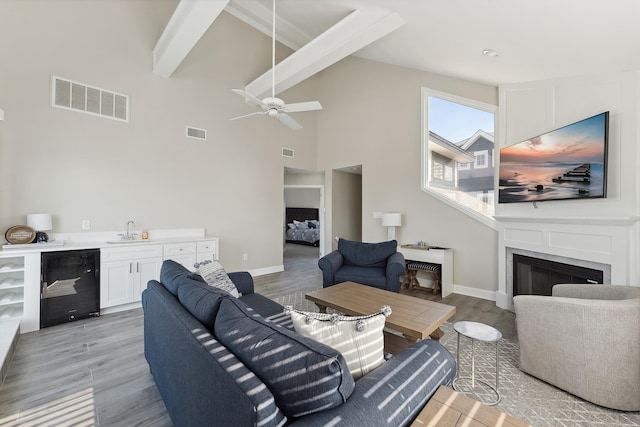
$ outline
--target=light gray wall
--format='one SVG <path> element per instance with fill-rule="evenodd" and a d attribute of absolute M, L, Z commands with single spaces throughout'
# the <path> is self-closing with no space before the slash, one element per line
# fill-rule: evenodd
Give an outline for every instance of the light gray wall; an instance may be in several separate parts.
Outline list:
<path fill-rule="evenodd" d="M 285 198 L 285 206 L 288 207 L 320 208 L 320 188 L 285 188 L 284 192 Z"/>
<path fill-rule="evenodd" d="M 386 239 L 387 230 L 373 216 L 373 212 L 402 212 L 404 224 L 395 231 L 400 243 L 425 241 L 431 244 L 454 248 L 454 283 L 485 290 L 497 290 L 497 232 L 420 190 L 421 161 L 421 86 L 465 97 L 497 106 L 498 89 L 494 87 L 389 65 L 353 57 L 348 57 L 320 74 L 319 85 L 323 109 L 318 115 L 318 169 L 327 171 L 355 164 L 362 164 L 362 240 L 367 241 L 380 241 Z M 337 183 L 327 179 L 325 196 L 329 201 Z M 327 218 L 329 228 L 336 218 Z M 328 232 L 325 236 L 328 244 L 331 236 Z"/>
<path fill-rule="evenodd" d="M 294 133 L 278 121 L 262 117 L 230 122 L 229 118 L 255 111 L 230 89 L 242 87 L 270 68 L 270 38 L 223 12 L 170 79 L 152 74 L 152 50 L 178 2 L 165 0 L 107 1 L 0 1 L 0 104 L 7 118 L 0 125 L 0 230 L 24 223 L 26 213 L 49 212 L 54 216 L 54 232 L 81 232 L 81 220 L 91 219 L 92 231 L 122 230 L 131 218 L 143 229 L 205 227 L 208 235 L 220 237 L 221 259 L 228 270 L 266 268 L 282 264 L 283 167 L 315 170 L 317 122 L 315 113 L 295 114 L 304 129 Z M 131 119 L 129 124 L 49 107 L 51 74 L 130 95 Z M 316 99 L 317 83 L 315 76 L 280 95 L 290 102 Z M 205 143 L 184 137 L 185 125 L 208 129 L 208 139 Z M 295 149 L 295 160 L 281 157 L 282 146 Z M 284 47 L 278 46 L 280 57 L 286 54 Z M 242 253 L 249 254 L 248 262 L 242 262 Z"/>

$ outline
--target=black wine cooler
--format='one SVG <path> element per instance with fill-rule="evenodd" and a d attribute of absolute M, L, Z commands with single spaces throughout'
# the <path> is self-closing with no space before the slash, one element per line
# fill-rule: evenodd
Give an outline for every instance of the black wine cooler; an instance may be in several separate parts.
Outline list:
<path fill-rule="evenodd" d="M 41 256 L 41 300 L 40 323 L 41 328 L 90 317 L 97 317 L 100 313 L 99 301 L 100 297 L 100 253 L 99 249 L 91 249 L 87 250 L 78 250 L 43 252 Z"/>

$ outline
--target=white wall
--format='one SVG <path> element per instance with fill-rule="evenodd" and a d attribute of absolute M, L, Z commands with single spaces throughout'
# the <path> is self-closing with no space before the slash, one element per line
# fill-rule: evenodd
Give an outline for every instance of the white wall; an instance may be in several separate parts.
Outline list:
<path fill-rule="evenodd" d="M 285 198 L 285 207 L 320 208 L 320 188 L 285 188 L 284 194 Z"/>
<path fill-rule="evenodd" d="M 374 62 L 350 56 L 320 74 L 319 85 L 323 109 L 318 115 L 318 168 L 327 172 L 326 199 L 331 200 L 331 180 L 328 170 L 362 164 L 362 219 L 363 241 L 380 241 L 386 239 L 387 231 L 373 215 L 374 211 L 387 212 L 395 211 L 403 213 L 403 226 L 395 230 L 400 243 L 425 241 L 431 244 L 453 248 L 455 266 L 453 279 L 456 284 L 480 289 L 483 296 L 490 297 L 497 288 L 497 235 L 496 231 L 472 219 L 422 191 L 420 187 L 421 165 L 421 86 L 462 96 L 497 106 L 498 93 L 495 87 Z"/>
<path fill-rule="evenodd" d="M 255 111 L 230 89 L 243 87 L 270 67 L 270 38 L 223 12 L 170 79 L 152 74 L 152 50 L 178 2 L 174 0 L 105 1 L 0 1 L 0 102 L 7 120 L 0 122 L 0 230 L 24 223 L 26 213 L 47 212 L 53 214 L 55 233 L 81 232 L 81 220 L 91 219 L 92 231 L 122 230 L 130 219 L 145 229 L 205 227 L 208 235 L 220 237 L 221 260 L 229 270 L 267 268 L 282 265 L 282 240 L 283 168 L 316 169 L 316 113 L 295 114 L 304 130 L 293 132 L 277 121 L 262 117 L 231 122 L 229 118 Z M 130 95 L 131 119 L 129 124 L 49 107 L 51 74 Z M 291 102 L 316 98 L 317 78 L 312 78 L 280 95 Z M 208 129 L 208 141 L 200 142 L 185 137 L 185 125 Z M 295 149 L 295 160 L 281 157 L 282 146 Z M 249 261 L 242 262 L 242 253 L 248 253 Z M 287 48 L 278 46 L 281 57 Z"/>
<path fill-rule="evenodd" d="M 337 249 L 337 243 L 335 237 L 356 241 L 364 241 L 362 235 L 362 176 L 358 174 L 354 174 L 341 171 L 332 171 L 332 216 L 331 233 L 333 237 L 330 246 L 333 250 Z"/>

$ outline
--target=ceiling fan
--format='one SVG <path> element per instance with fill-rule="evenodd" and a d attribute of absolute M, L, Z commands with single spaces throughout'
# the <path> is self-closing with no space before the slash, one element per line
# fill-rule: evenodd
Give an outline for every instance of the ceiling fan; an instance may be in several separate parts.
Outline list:
<path fill-rule="evenodd" d="M 321 104 L 317 101 L 312 101 L 287 104 L 281 99 L 275 96 L 275 40 L 276 0 L 273 0 L 273 14 L 272 37 L 272 67 L 271 71 L 272 81 L 272 95 L 261 100 L 246 91 L 239 89 L 232 89 L 232 91 L 243 97 L 248 101 L 255 104 L 260 107 L 262 111 L 256 112 L 233 118 L 230 120 L 235 120 L 252 116 L 265 115 L 276 118 L 293 130 L 302 129 L 301 125 L 286 113 L 300 112 L 318 110 L 322 109 Z"/>

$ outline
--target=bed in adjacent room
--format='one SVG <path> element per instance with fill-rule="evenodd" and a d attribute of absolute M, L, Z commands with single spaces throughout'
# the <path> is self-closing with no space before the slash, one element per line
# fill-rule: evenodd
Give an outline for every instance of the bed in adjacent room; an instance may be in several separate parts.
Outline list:
<path fill-rule="evenodd" d="M 285 238 L 287 243 L 291 243 L 315 246 L 319 246 L 320 235 L 319 212 L 318 208 L 298 208 L 288 207 L 286 210 L 286 223 Z"/>

